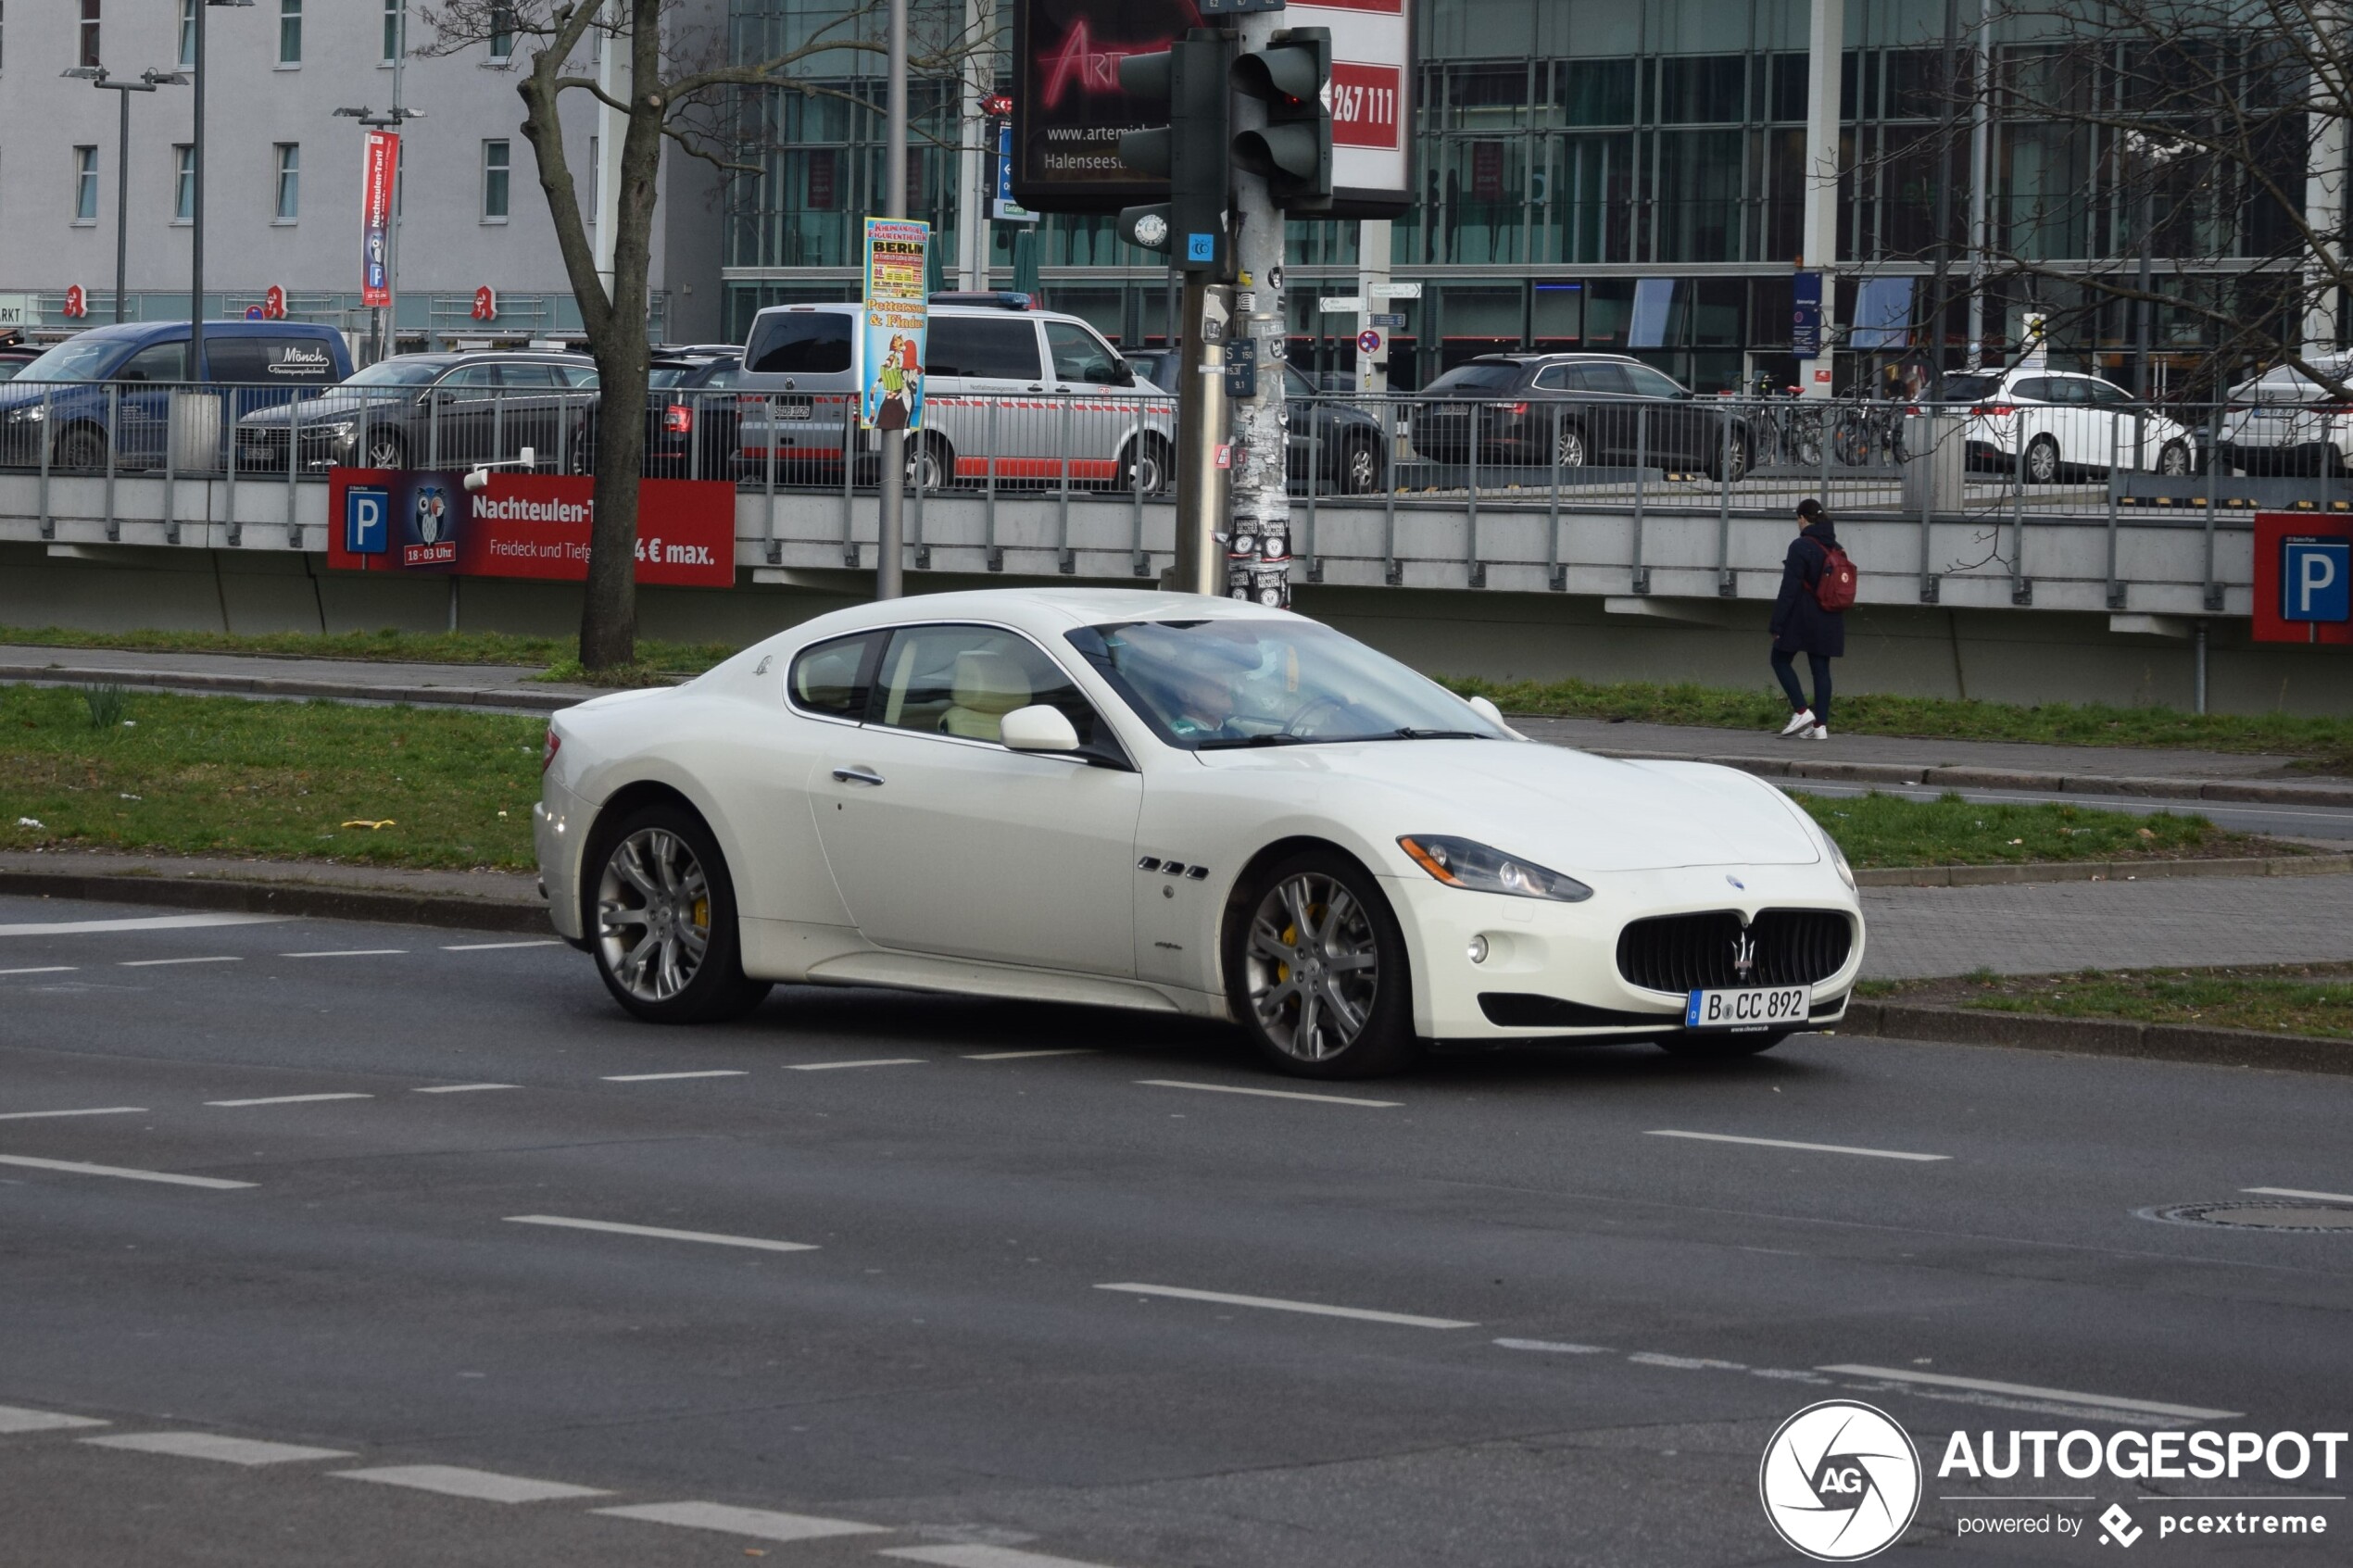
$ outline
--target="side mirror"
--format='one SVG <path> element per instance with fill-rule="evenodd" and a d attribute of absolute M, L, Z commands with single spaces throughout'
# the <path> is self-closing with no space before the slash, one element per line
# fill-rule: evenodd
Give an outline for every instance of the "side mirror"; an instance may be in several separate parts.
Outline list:
<path fill-rule="evenodd" d="M 1527 737 L 1508 724 L 1498 707 L 1486 696 L 1474 695 L 1466 699 L 1468 704 L 1478 716 L 1496 726 L 1514 738 L 1523 740 Z"/>
<path fill-rule="evenodd" d="M 1008 749 L 1020 752 L 1067 753 L 1077 750 L 1080 743 L 1074 726 L 1062 711 L 1049 704 L 1035 704 L 1007 712 L 1000 721 L 1000 740 Z"/>
<path fill-rule="evenodd" d="M 1138 383 L 1133 367 L 1124 360 L 1114 361 L 1110 383 L 1116 386 L 1131 388 Z"/>

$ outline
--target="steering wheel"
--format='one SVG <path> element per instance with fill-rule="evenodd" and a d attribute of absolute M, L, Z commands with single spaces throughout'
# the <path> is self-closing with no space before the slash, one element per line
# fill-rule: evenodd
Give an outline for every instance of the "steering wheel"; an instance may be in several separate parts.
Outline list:
<path fill-rule="evenodd" d="M 1347 711 L 1347 705 L 1336 697 L 1326 696 L 1315 699 L 1305 705 L 1288 721 L 1280 733 L 1287 734 L 1300 734 L 1311 732 L 1315 726 L 1308 721 L 1319 715 L 1344 716 Z"/>

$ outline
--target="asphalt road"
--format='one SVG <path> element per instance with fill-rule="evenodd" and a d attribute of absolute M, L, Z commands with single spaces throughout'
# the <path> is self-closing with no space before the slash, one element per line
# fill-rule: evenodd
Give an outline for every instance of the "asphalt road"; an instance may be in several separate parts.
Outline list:
<path fill-rule="evenodd" d="M 1642 1047 L 1451 1056 L 1401 1080 L 1326 1087 L 1263 1075 L 1217 1028 L 1108 1012 L 862 992 L 783 991 L 740 1025 L 677 1032 L 626 1022 L 569 948 L 465 933 L 0 899 L 0 1562 L 55 1567 L 716 1563 L 1047 1568 L 1712 1565 L 1798 1561 L 1770 1536 L 1755 1499 L 1758 1456 L 1776 1425 L 1811 1400 L 1851 1393 L 1902 1421 L 1932 1467 L 1909 1550 L 1985 1562 L 2085 1562 L 2095 1538 L 1957 1537 L 1957 1518 L 2133 1510 L 2160 1562 L 2342 1562 L 2347 1483 L 2148 1483 L 2161 1492 L 2293 1499 L 2227 1506 L 2325 1515 L 2329 1538 L 2165 1541 L 2133 1485 L 1937 1481 L 1932 1468 L 1951 1430 L 2173 1424 L 2344 1430 L 2353 1385 L 2353 1232 L 2243 1230 L 2160 1222 L 2138 1211 L 2276 1189 L 2353 1194 L 2353 1080 L 1818 1036 L 1732 1066 L 1699 1066 Z M 2020 1491 L 2083 1493 L 2064 1504 L 1987 1501 Z"/>

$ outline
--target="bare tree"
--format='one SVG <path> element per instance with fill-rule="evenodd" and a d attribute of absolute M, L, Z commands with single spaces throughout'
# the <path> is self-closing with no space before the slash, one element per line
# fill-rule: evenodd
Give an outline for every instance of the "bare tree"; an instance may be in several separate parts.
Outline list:
<path fill-rule="evenodd" d="M 444 0 L 419 12 L 434 35 L 423 53 L 447 55 L 497 38 L 529 63 L 515 82 L 523 106 L 522 133 L 533 148 L 560 253 L 600 379 L 592 550 L 583 606 L 579 650 L 584 668 L 605 671 L 635 661 L 638 487 L 648 394 L 648 282 L 652 231 L 664 144 L 737 174 L 757 174 L 758 165 L 740 160 L 736 110 L 747 94 L 780 90 L 863 99 L 851 83 L 859 56 L 883 56 L 884 0 L 849 0 L 837 16 L 799 30 L 752 58 L 730 51 L 725 28 L 696 19 L 722 10 L 714 0 Z M 599 270 L 579 186 L 566 152 L 564 112 L 570 103 L 591 114 L 598 105 L 622 118 L 610 287 Z M 923 75 L 954 77 L 964 58 L 988 42 L 963 33 L 960 10 L 930 16 L 929 37 L 911 42 L 911 70 Z M 604 74 L 625 88 L 609 92 L 595 64 L 599 51 L 620 51 L 627 69 Z"/>

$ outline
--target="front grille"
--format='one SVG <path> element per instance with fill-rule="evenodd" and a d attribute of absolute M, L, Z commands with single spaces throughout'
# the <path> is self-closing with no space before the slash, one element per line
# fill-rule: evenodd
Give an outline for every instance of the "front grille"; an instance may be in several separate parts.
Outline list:
<path fill-rule="evenodd" d="M 1648 919 L 1631 922 L 1622 930 L 1617 946 L 1617 968 L 1627 983 L 1639 988 L 1673 993 L 1710 988 L 1810 985 L 1838 972 L 1850 953 L 1854 935 L 1848 917 L 1833 910 L 1765 909 L 1743 930 L 1737 913 L 1729 910 Z M 1744 976 L 1734 969 L 1742 939 L 1754 942 L 1754 968 Z"/>

